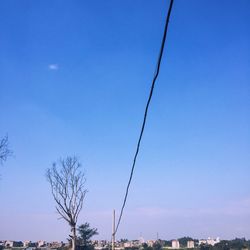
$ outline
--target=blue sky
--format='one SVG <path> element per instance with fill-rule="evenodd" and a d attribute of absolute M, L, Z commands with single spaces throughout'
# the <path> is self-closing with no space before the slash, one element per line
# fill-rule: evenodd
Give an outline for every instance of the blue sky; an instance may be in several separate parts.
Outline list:
<path fill-rule="evenodd" d="M 133 156 L 161 40 L 168 1 L 133 0 L 119 1 L 76 0 L 72 1 L 50 0 L 1 0 L 0 5 L 0 103 L 1 111 L 0 136 L 8 133 L 11 147 L 15 154 L 1 168 L 0 195 L 1 199 L 0 218 L 0 239 L 65 240 L 68 234 L 68 225 L 58 219 L 44 171 L 57 159 L 70 155 L 78 156 L 86 172 L 88 192 L 80 218 L 79 223 L 87 221 L 99 230 L 99 238 L 110 240 L 112 209 L 120 209 L 131 166 Z M 250 237 L 250 190 L 249 186 L 250 160 L 249 150 L 250 146 L 250 31 L 249 1 L 176 0 L 173 7 L 168 36 L 159 78 L 157 82 L 126 209 L 117 237 L 137 239 L 140 235 L 147 239 L 155 239 L 158 231 L 160 238 L 170 239 L 186 235 L 201 238 L 221 236 L 221 238 Z"/>

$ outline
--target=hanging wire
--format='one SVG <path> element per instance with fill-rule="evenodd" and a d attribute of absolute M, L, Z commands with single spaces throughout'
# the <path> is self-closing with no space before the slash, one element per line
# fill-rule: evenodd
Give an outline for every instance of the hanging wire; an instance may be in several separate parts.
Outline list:
<path fill-rule="evenodd" d="M 163 35 L 159 54 L 157 62 L 156 68 L 152 82 L 150 91 L 148 99 L 145 110 L 144 115 L 143 121 L 139 137 L 135 153 L 133 160 L 133 162 L 129 179 L 126 189 L 126 191 L 123 202 L 118 221 L 114 233 L 113 231 L 113 236 L 115 236 L 118 230 L 123 214 L 127 199 L 129 191 L 130 186 L 132 179 L 137 158 L 140 149 L 140 145 L 144 130 L 146 122 L 148 110 L 152 96 L 156 80 L 158 76 L 160 69 L 161 62 L 165 44 L 168 28 L 169 21 L 173 4 L 174 0 L 170 0 L 170 2 L 166 19 L 164 31 Z"/>

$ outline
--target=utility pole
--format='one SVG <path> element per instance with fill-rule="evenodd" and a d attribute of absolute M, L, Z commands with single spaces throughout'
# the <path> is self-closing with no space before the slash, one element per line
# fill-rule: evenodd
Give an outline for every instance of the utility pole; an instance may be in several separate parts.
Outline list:
<path fill-rule="evenodd" d="M 115 210 L 113 210 L 113 216 L 112 231 L 112 250 L 115 250 Z"/>

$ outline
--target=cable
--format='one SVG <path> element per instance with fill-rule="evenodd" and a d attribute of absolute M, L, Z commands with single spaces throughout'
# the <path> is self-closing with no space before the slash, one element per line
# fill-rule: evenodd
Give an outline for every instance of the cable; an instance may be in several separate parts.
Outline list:
<path fill-rule="evenodd" d="M 148 110 L 152 96 L 154 88 L 154 86 L 160 70 L 161 61 L 164 49 L 167 33 L 169 20 L 170 18 L 172 7 L 174 0 L 170 0 L 170 3 L 166 19 L 164 31 L 160 49 L 160 51 L 157 63 L 156 70 L 154 74 L 153 81 L 152 81 L 150 93 L 148 99 L 145 110 L 144 115 L 143 121 L 140 134 L 137 145 L 135 154 L 133 159 L 133 163 L 129 179 L 127 186 L 125 195 L 122 207 L 120 213 L 117 225 L 116 224 L 115 232 L 112 234 L 114 235 L 116 234 L 120 224 L 124 209 L 126 203 L 129 190 L 129 189 L 133 175 L 136 162 L 140 147 L 140 145 L 144 130 L 146 122 Z"/>

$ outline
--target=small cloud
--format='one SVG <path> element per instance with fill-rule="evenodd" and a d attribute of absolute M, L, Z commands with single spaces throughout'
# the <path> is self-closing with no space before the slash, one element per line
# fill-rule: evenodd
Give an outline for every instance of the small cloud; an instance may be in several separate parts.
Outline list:
<path fill-rule="evenodd" d="M 58 64 L 52 64 L 48 65 L 49 70 L 58 70 L 59 68 Z"/>

